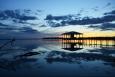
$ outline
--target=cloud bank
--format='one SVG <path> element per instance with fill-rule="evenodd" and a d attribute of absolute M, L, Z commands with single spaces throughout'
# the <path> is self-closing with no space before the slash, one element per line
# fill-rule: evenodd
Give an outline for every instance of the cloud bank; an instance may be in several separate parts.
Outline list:
<path fill-rule="evenodd" d="M 49 25 L 49 26 L 54 27 L 66 26 L 71 25 L 82 25 L 80 26 L 89 25 L 94 25 L 96 26 L 89 26 L 89 28 L 98 28 L 104 30 L 113 30 L 113 27 L 115 30 L 115 24 L 110 24 L 110 22 L 114 22 L 115 20 L 115 10 L 113 10 L 110 12 L 104 13 L 102 17 L 92 18 L 94 17 L 87 17 L 89 16 L 85 17 L 80 17 L 80 13 L 78 16 L 78 14 L 72 15 L 59 16 L 47 15 L 45 19 Z M 101 24 L 99 25 L 95 25 L 96 24 Z"/>

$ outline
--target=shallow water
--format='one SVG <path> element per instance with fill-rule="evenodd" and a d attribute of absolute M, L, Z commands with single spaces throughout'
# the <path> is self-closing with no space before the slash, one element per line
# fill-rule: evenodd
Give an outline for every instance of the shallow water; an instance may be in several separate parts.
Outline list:
<path fill-rule="evenodd" d="M 8 77 L 12 76 L 13 77 L 27 77 L 25 76 L 32 77 L 36 76 L 41 77 L 55 77 L 53 76 L 60 77 L 68 77 L 73 76 L 71 77 L 84 76 L 91 76 L 95 77 L 102 76 L 115 76 L 115 47 L 112 40 L 109 41 L 109 44 L 106 45 L 106 41 L 103 40 L 103 42 L 101 45 L 98 40 L 97 43 L 88 41 L 88 43 L 87 44 L 87 40 L 83 43 L 76 41 L 72 41 L 54 40 L 17 40 L 12 43 L 9 43 L 1 48 L 0 51 L 0 77 Z M 31 52 L 39 52 L 39 54 L 33 55 L 26 55 L 24 54 L 28 53 Z M 0 40 L 0 46 L 1 46 L 9 40 Z"/>

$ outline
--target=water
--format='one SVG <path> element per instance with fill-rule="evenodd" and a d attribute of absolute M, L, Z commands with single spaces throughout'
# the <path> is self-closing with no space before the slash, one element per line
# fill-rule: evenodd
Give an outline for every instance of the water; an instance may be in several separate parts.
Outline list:
<path fill-rule="evenodd" d="M 109 41 L 103 40 L 101 43 L 98 39 L 95 43 L 94 39 L 92 42 L 87 40 L 82 41 L 78 41 L 56 40 L 17 40 L 11 44 L 9 43 L 0 49 L 0 77 L 32 77 L 36 76 L 41 77 L 68 77 L 73 76 L 71 77 L 84 76 L 94 76 L 92 77 L 105 76 L 110 77 L 110 76 L 114 77 L 115 75 L 115 50 L 114 41 L 110 40 Z M 39 54 L 29 56 L 24 54 L 28 53 L 30 52 L 39 52 Z M 9 40 L 0 40 L 0 46 L 1 46 Z"/>

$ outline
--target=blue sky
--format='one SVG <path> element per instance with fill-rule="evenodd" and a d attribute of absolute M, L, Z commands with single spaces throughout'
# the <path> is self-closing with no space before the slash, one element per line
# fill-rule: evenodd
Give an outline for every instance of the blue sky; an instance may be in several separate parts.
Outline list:
<path fill-rule="evenodd" d="M 115 21 L 110 19 L 114 19 L 114 17 L 107 19 L 107 17 L 109 14 L 113 14 L 112 10 L 113 12 L 115 9 L 115 4 L 114 6 L 115 1 L 113 0 L 0 0 L 0 12 L 7 10 L 19 10 L 18 13 L 22 12 L 24 9 L 27 10 L 31 10 L 31 13 L 26 14 L 23 12 L 26 17 L 26 21 L 24 17 L 22 21 L 21 19 L 14 16 L 10 16 L 4 19 L 5 20 L 1 19 L 0 22 L 1 23 L 7 25 L 12 25 L 16 26 L 16 29 L 17 30 L 12 30 L 18 32 L 18 30 L 17 28 L 21 28 L 21 32 L 23 27 L 29 27 L 29 30 L 28 28 L 23 28 L 31 31 L 30 28 L 31 28 L 38 31 L 38 32 L 45 33 L 51 33 L 49 34 L 55 33 L 59 33 L 67 31 L 76 31 L 85 33 L 96 32 L 104 31 L 108 32 L 114 32 L 115 26 Z M 46 16 L 50 15 L 51 17 L 50 19 Z M 89 20 L 96 23 L 92 23 L 88 21 Z M 98 19 L 99 19 L 98 21 L 103 21 L 101 22 L 97 22 L 97 18 Z M 6 15 L 10 15 L 11 11 L 10 12 Z M 103 14 L 106 13 L 107 13 L 107 15 Z M 23 17 L 23 14 L 19 15 L 21 16 L 22 15 Z M 85 22 L 83 21 L 87 21 L 87 23 Z M 31 19 L 34 18 L 35 16 L 35 19 Z M 107 26 L 108 24 L 109 26 L 109 27 Z M 22 22 L 24 23 L 19 23 Z M 6 13 L 5 11 L 4 13 Z M 113 16 L 115 15 L 111 15 Z M 2 16 L 1 18 L 3 18 Z M 57 19 L 58 17 L 58 21 Z M 30 16 L 31 15 L 33 16 Z M 17 22 L 14 22 L 15 21 Z M 81 23 L 82 22 L 84 23 Z M 3 28 L 3 25 L 2 26 Z M 22 26 L 19 26 L 20 25 Z"/>
<path fill-rule="evenodd" d="M 98 7 L 100 10 L 107 11 L 112 9 L 112 7 L 115 8 L 114 4 L 115 2 L 114 0 L 87 0 L 89 1 L 85 0 L 1 0 L 0 5 L 0 9 L 31 9 L 35 10 L 37 9 L 42 10 L 47 14 L 59 15 L 72 14 L 78 13 L 80 10 L 92 11 L 92 8 Z M 111 8 L 108 8 L 106 7 L 109 2 L 111 4 Z"/>

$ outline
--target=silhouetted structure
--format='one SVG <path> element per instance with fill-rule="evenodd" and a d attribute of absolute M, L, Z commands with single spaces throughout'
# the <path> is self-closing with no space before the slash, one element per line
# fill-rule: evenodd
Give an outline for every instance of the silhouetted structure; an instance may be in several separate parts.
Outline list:
<path fill-rule="evenodd" d="M 67 32 L 62 34 L 63 38 L 70 39 L 83 38 L 83 33 L 76 32 L 74 31 L 70 31 L 72 32 Z"/>

